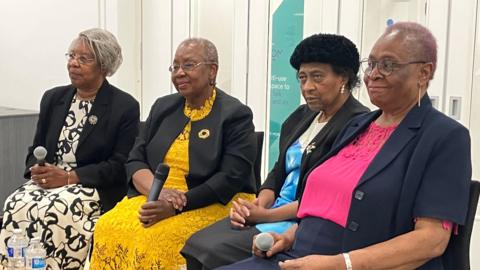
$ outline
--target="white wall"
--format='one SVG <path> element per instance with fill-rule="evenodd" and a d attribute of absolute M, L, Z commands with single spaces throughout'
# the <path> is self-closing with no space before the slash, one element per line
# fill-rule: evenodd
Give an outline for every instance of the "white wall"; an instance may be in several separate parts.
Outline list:
<path fill-rule="evenodd" d="M 82 5 L 77 5 L 78 1 L 68 0 L 63 1 L 47 0 L 40 1 L 30 0 L 2 0 L 0 4 L 0 35 L 2 39 L 0 53 L 0 80 L 1 84 L 0 95 L 1 105 L 5 106 L 37 110 L 42 93 L 53 86 L 69 83 L 64 54 L 66 53 L 71 41 L 75 38 L 78 32 L 84 29 L 98 26 L 99 22 L 98 16 L 99 6 L 97 1 L 89 0 L 84 1 Z"/>
<path fill-rule="evenodd" d="M 106 28 L 116 35 L 123 48 L 124 62 L 117 72 L 109 81 L 138 98 L 140 94 L 139 81 L 140 72 L 139 67 L 138 18 L 135 11 L 138 7 L 135 1 L 121 0 L 115 1 L 95 0 L 84 0 L 80 6 L 78 1 L 72 0 L 1 0 L 0 5 L 0 35 L 2 39 L 0 47 L 0 106 L 11 107 L 34 110 L 38 110 L 39 102 L 44 91 L 55 86 L 69 84 L 68 74 L 66 68 L 66 60 L 64 56 L 72 40 L 76 38 L 79 32 L 88 28 L 99 27 Z"/>
<path fill-rule="evenodd" d="M 280 0 L 95 0 L 76 1 L 72 0 L 0 0 L 0 86 L 0 106 L 5 106 L 37 110 L 40 98 L 44 91 L 54 86 L 69 83 L 64 55 L 70 43 L 81 30 L 93 27 L 103 27 L 113 32 L 118 37 L 124 51 L 124 64 L 110 81 L 136 97 L 142 104 L 142 118 L 146 117 L 151 105 L 156 98 L 174 91 L 167 68 L 171 63 L 175 49 L 180 41 L 190 36 L 200 36 L 208 38 L 218 45 L 220 56 L 220 69 L 218 85 L 251 107 L 254 113 L 254 123 L 257 130 L 266 130 L 268 121 L 268 106 L 270 18 L 271 12 Z M 437 38 L 439 47 L 439 60 L 436 75 L 430 86 L 429 94 L 438 98 L 438 108 L 449 114 L 451 97 L 462 97 L 462 102 L 459 122 L 470 128 L 472 139 L 472 153 L 474 160 L 474 178 L 480 179 L 480 122 L 473 116 L 480 115 L 480 38 L 477 33 L 480 29 L 480 11 L 476 0 L 419 0 L 415 1 L 397 0 L 306 0 L 304 37 L 319 31 L 344 34 L 358 45 L 362 57 L 366 57 L 373 42 L 382 30 L 385 18 L 392 17 L 419 21 L 429 27 Z M 476 226 L 472 241 L 472 269 L 480 268 L 480 259 L 473 255 L 480 252 L 479 219 L 477 214 Z M 364 103 L 368 101 L 365 91 L 361 89 L 357 93 Z"/>

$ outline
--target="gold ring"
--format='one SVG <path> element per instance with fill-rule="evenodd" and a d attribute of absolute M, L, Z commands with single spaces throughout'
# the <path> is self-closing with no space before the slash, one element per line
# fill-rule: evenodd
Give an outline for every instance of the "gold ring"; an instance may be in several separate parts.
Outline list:
<path fill-rule="evenodd" d="M 44 178 L 42 179 L 41 180 L 42 184 L 46 184 L 46 179 Z"/>

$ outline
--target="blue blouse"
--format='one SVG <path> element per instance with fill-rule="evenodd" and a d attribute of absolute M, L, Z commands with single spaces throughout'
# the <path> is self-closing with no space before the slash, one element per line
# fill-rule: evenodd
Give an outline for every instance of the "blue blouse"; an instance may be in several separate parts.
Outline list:
<path fill-rule="evenodd" d="M 287 176 L 283 185 L 280 191 L 279 197 L 275 201 L 272 208 L 277 208 L 295 201 L 296 192 L 300 173 L 300 166 L 303 153 L 303 149 L 301 144 L 298 139 L 287 149 L 285 160 L 286 158 L 285 167 Z M 261 232 L 275 232 L 279 234 L 283 233 L 291 226 L 297 222 L 294 221 L 278 221 L 280 222 L 266 223 L 261 223 L 256 225 L 256 228 Z"/>

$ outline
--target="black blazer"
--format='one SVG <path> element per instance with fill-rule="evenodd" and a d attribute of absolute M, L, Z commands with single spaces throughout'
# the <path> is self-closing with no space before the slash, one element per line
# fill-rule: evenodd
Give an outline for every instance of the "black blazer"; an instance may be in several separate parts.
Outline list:
<path fill-rule="evenodd" d="M 471 159 L 471 149 L 469 131 L 459 123 L 433 108 L 427 94 L 422 98 L 420 107 L 414 106 L 383 145 L 369 165 L 353 191 L 347 223 L 343 236 L 341 252 L 346 252 L 386 241 L 402 234 L 413 231 L 416 217 L 427 217 L 451 221 L 456 224 L 464 224 L 468 208 L 469 188 L 472 174 Z M 311 170 L 336 154 L 366 130 L 371 123 L 380 115 L 382 111 L 375 111 L 354 118 L 346 125 L 337 138 L 330 152 L 321 159 Z M 433 259 L 417 269 L 444 269 L 443 256 Z M 298 188 L 303 191 L 306 181 Z"/>
<path fill-rule="evenodd" d="M 77 167 L 75 171 L 79 178 L 82 185 L 96 188 L 100 196 L 103 211 L 108 211 L 126 194 L 127 186 L 124 164 L 138 132 L 139 116 L 139 104 L 133 97 L 110 84 L 105 80 L 96 96 L 95 101 L 89 114 L 97 116 L 98 120 L 96 124 L 92 125 L 87 121 L 80 137 L 76 155 Z M 40 103 L 40 112 L 33 144 L 29 147 L 26 162 L 25 178 L 30 179 L 29 168 L 37 162 L 32 151 L 38 146 L 44 146 L 48 152 L 46 161 L 54 164 L 54 154 L 57 149 L 57 142 L 73 97 L 76 91 L 75 86 L 69 85 L 54 88 L 45 92 Z"/>
<path fill-rule="evenodd" d="M 286 178 L 285 163 L 285 157 L 287 150 L 305 131 L 318 114 L 318 112 L 310 111 L 307 105 L 301 105 L 286 119 L 282 125 L 280 136 L 279 145 L 280 153 L 278 159 L 269 174 L 261 189 L 271 189 L 275 191 L 275 195 L 277 198 Z M 306 172 L 324 155 L 330 150 L 336 137 L 350 119 L 355 116 L 369 111 L 369 109 L 356 100 L 351 94 L 343 105 L 328 122 L 315 137 L 310 144 L 315 146 L 310 152 L 305 150 L 302 156 L 301 167 L 299 179 L 303 179 Z M 297 195 L 301 189 L 297 188 Z M 299 181 L 298 187 L 302 186 Z"/>
<path fill-rule="evenodd" d="M 187 205 L 183 211 L 199 208 L 217 202 L 227 204 L 237 192 L 255 193 L 255 183 L 253 173 L 253 165 L 256 153 L 256 142 L 251 110 L 236 99 L 217 89 L 217 95 L 211 111 L 204 119 L 192 123 L 189 145 L 189 174 L 185 177 L 189 189 L 186 193 L 187 199 Z M 158 99 L 152 107 L 141 135 L 137 138 L 126 165 L 127 171 L 127 177 L 130 182 L 129 197 L 139 195 L 131 180 L 133 174 L 140 169 L 149 169 L 153 172 L 163 160 L 171 145 L 190 120 L 183 113 L 185 100 L 180 94 L 176 93 Z M 199 138 L 199 132 L 203 130 L 208 130 L 210 134 L 207 138 Z"/>

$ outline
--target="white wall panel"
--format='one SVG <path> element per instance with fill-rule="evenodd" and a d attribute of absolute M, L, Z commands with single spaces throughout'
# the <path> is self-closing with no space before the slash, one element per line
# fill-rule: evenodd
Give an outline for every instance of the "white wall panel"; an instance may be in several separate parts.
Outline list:
<path fill-rule="evenodd" d="M 172 63 L 176 49 L 181 42 L 187 38 L 192 37 L 192 28 L 193 18 L 192 16 L 196 13 L 192 13 L 193 7 L 191 0 L 171 0 L 172 8 L 172 18 L 171 41 L 172 46 L 171 51 L 171 56 L 170 62 Z M 172 84 L 172 92 L 175 91 Z"/>
<path fill-rule="evenodd" d="M 218 1 L 216 0 L 192 0 L 193 6 L 191 13 L 192 19 L 192 36 L 196 36 L 206 38 L 212 41 L 217 48 L 219 59 L 219 69 L 217 77 L 217 86 L 228 93 L 232 92 L 232 58 L 234 14 L 234 0 L 228 0 Z"/>
<path fill-rule="evenodd" d="M 339 29 L 338 33 L 348 38 L 356 45 L 360 52 L 361 48 L 362 21 L 362 14 L 363 0 L 341 0 L 339 4 Z"/>
<path fill-rule="evenodd" d="M 434 105 L 441 111 L 445 111 L 445 82 L 447 78 L 446 74 L 447 64 L 447 54 L 449 50 L 448 46 L 449 26 L 450 15 L 449 8 L 451 0 L 431 0 L 427 2 L 427 7 L 426 26 L 431 30 L 437 41 L 438 50 L 437 53 L 437 66 L 434 78 L 430 83 L 428 91 L 430 97 L 437 100 Z"/>
<path fill-rule="evenodd" d="M 324 0 L 304 0 L 304 29 L 303 36 L 306 37 L 322 32 L 323 32 L 323 20 Z"/>
<path fill-rule="evenodd" d="M 109 81 L 121 89 L 133 95 L 136 99 L 140 101 L 142 96 L 141 87 L 141 11 L 141 1 L 118 0 L 120 1 L 104 1 L 105 5 L 105 24 L 108 30 L 115 34 L 122 48 L 123 62 L 115 75 Z"/>
<path fill-rule="evenodd" d="M 460 119 L 457 119 L 468 128 L 470 116 L 470 96 L 472 84 L 474 36 L 476 23 L 476 1 L 451 1 L 450 6 L 450 22 L 449 27 L 447 64 L 446 71 L 448 75 L 445 85 L 446 93 L 446 104 L 444 112 L 450 115 L 451 105 L 450 101 L 452 97 L 461 97 L 461 104 Z"/>
<path fill-rule="evenodd" d="M 270 18 L 273 11 L 279 6 L 281 2 L 277 0 L 254 1 L 250 1 L 249 12 L 248 68 L 247 87 L 247 105 L 253 110 L 253 120 L 256 130 L 265 132 L 263 147 L 262 164 L 262 179 L 264 179 L 268 172 L 265 165 L 268 160 L 268 155 L 266 150 L 269 142 L 268 139 L 269 137 L 267 132 L 270 119 L 268 114 L 269 108 L 269 100 L 270 78 L 269 76 L 271 67 L 269 61 L 271 49 L 271 35 Z"/>
<path fill-rule="evenodd" d="M 230 57 L 231 67 L 231 79 L 232 81 L 230 93 L 241 101 L 246 104 L 247 95 L 248 53 L 248 40 L 249 18 L 249 4 L 250 0 L 233 0 L 233 8 L 232 43 L 232 53 Z"/>
<path fill-rule="evenodd" d="M 98 13 L 99 6 L 97 0 L 84 0 L 80 6 L 77 1 L 71 0 L 58 1 L 52 0 L 37 1 L 33 0 L 2 0 L 0 4 L 0 35 L 2 39 L 0 47 L 0 102 L 2 106 L 38 110 L 41 97 L 44 91 L 55 86 L 69 84 L 68 74 L 66 68 L 66 61 L 64 55 L 70 44 L 79 32 L 88 28 L 97 27 L 99 22 Z"/>
<path fill-rule="evenodd" d="M 269 80 L 268 75 L 269 42 L 270 38 L 269 27 L 269 19 L 270 15 L 269 8 L 269 1 L 258 1 L 254 0 L 250 1 L 249 16 L 248 65 L 247 98 L 247 105 L 252 109 L 254 116 L 254 123 L 256 130 L 265 131 L 267 122 L 269 121 L 267 111 L 268 82 Z"/>
<path fill-rule="evenodd" d="M 172 56 L 171 53 L 172 50 L 171 45 L 171 1 L 142 0 L 142 26 L 141 30 L 142 44 L 142 56 L 141 60 L 142 64 L 142 93 L 141 97 L 142 119 L 146 118 L 150 110 L 151 106 L 158 97 L 170 94 L 171 84 L 170 75 L 168 71 L 168 67 L 171 63 Z"/>
<path fill-rule="evenodd" d="M 472 140 L 472 156 L 474 165 L 473 168 L 473 179 L 480 180 L 480 122 L 478 117 L 480 114 L 480 15 L 480 6 L 477 6 L 477 18 L 475 36 L 474 59 L 472 89 L 470 97 L 466 97 L 471 100 L 470 112 L 470 116 L 469 127 Z M 480 217 L 480 207 L 478 211 Z M 480 269 L 480 263 L 479 266 Z"/>
<path fill-rule="evenodd" d="M 469 125 L 472 147 L 473 173 L 473 179 L 480 180 L 480 122 L 478 118 L 480 114 L 480 15 L 480 7 L 477 0 L 476 17 L 475 43 L 474 50 L 474 62 L 471 94 L 468 98 L 471 102 L 469 115 L 470 113 Z M 477 206 L 477 210 L 473 233 L 472 234 L 470 255 L 471 263 L 471 269 L 480 269 L 480 256 L 477 255 L 480 253 L 480 207 Z"/>
<path fill-rule="evenodd" d="M 338 25 L 339 17 L 339 0 L 323 0 L 322 21 L 322 27 L 321 31 L 324 33 L 333 33 L 335 34 L 339 32 L 339 23 Z"/>

